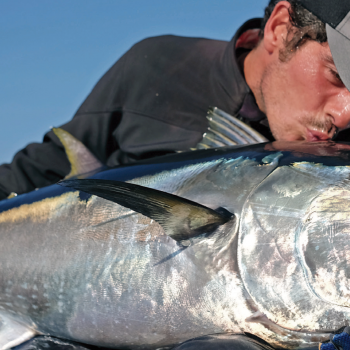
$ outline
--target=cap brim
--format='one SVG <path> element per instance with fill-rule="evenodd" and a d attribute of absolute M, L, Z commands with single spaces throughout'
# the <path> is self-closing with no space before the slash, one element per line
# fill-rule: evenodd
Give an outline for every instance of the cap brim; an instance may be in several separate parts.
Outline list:
<path fill-rule="evenodd" d="M 332 55 L 335 65 L 342 80 L 344 84 L 350 92 L 350 40 L 337 31 L 327 24 L 326 25 L 326 30 L 327 34 L 328 42 Z"/>

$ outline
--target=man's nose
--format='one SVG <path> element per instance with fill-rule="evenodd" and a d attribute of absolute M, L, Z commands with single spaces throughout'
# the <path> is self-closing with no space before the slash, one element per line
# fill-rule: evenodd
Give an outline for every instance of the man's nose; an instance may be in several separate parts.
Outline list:
<path fill-rule="evenodd" d="M 334 120 L 334 124 L 339 130 L 344 129 L 350 126 L 350 92 L 344 87 L 343 91 L 334 96 L 332 100 L 332 104 L 329 106 L 329 110 L 326 111 L 326 113 L 332 116 Z"/>

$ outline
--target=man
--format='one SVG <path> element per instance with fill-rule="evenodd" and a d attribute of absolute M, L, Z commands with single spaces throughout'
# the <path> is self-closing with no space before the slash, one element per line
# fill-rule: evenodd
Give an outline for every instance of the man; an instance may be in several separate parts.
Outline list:
<path fill-rule="evenodd" d="M 341 0 L 290 0 L 286 1 L 272 0 L 267 8 L 264 20 L 254 19 L 244 23 L 229 43 L 215 40 L 166 36 L 147 39 L 135 45 L 104 75 L 78 110 L 73 119 L 62 127 L 84 143 L 100 161 L 109 166 L 114 166 L 172 152 L 194 148 L 201 141 L 208 126 L 206 114 L 210 106 L 218 108 L 234 116 L 253 128 L 268 140 L 299 140 L 316 141 L 333 139 L 340 130 L 346 129 L 350 121 L 350 79 L 347 65 L 349 32 L 347 22 L 350 4 Z M 0 165 L 0 199 L 6 198 L 11 192 L 22 193 L 54 183 L 69 173 L 70 167 L 62 146 L 54 134 L 50 132 L 45 135 L 43 144 L 32 144 L 16 154 L 11 164 Z M 329 44 L 332 50 L 339 72 L 334 64 Z M 324 22 L 329 23 L 326 31 Z M 327 34 L 331 39 L 328 46 Z"/>

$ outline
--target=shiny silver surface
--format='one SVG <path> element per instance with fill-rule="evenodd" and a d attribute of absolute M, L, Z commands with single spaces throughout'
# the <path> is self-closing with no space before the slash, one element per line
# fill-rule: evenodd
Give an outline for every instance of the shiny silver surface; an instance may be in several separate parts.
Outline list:
<path fill-rule="evenodd" d="M 185 249 L 165 234 L 161 226 L 147 217 L 95 196 L 82 200 L 77 192 L 69 192 L 0 213 L 0 318 L 13 320 L 35 332 L 107 347 L 138 349 L 168 348 L 183 341 L 205 334 L 237 332 L 250 332 L 266 340 L 274 346 L 292 348 L 313 346 L 325 337 L 329 331 L 340 327 L 350 319 L 348 269 L 350 236 L 348 213 L 350 206 L 349 168 L 326 166 L 303 162 L 277 167 L 282 154 L 277 152 L 260 163 L 250 158 L 221 159 L 185 166 L 176 169 L 134 179 L 133 183 L 169 192 L 213 208 L 222 207 L 235 214 L 235 219 L 228 222 L 207 238 L 198 240 Z"/>

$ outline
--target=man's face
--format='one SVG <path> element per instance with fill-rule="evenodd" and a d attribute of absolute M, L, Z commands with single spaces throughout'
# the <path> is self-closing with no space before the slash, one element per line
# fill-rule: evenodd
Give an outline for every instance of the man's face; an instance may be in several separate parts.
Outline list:
<path fill-rule="evenodd" d="M 261 77 L 260 84 L 261 109 L 266 113 L 271 130 L 276 140 L 283 140 L 294 141 L 299 140 L 314 141 L 332 139 L 337 129 L 341 130 L 350 125 L 350 93 L 340 80 L 327 43 L 321 44 L 314 41 L 308 41 L 285 62 L 278 59 L 267 65 Z"/>

